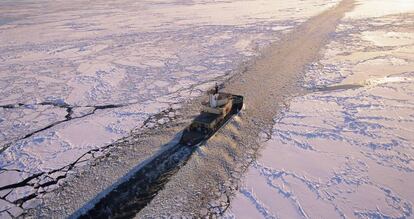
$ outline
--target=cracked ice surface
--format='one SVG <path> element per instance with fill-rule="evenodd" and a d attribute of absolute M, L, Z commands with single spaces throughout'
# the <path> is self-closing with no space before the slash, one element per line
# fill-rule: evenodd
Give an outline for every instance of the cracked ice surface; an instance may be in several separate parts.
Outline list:
<path fill-rule="evenodd" d="M 76 165 L 93 157 L 111 143 L 127 135 L 135 128 L 148 127 L 145 121 L 157 114 L 168 112 L 177 107 L 187 98 L 199 95 L 216 82 L 221 82 L 232 75 L 241 64 L 258 55 L 261 48 L 278 39 L 279 34 L 288 31 L 303 21 L 335 4 L 338 0 L 282 1 L 257 0 L 251 1 L 102 1 L 86 2 L 79 1 L 1 1 L 0 6 L 0 191 L 1 212 L 13 215 L 21 211 L 13 206 L 27 207 L 34 206 L 25 202 L 56 187 Z"/>
<path fill-rule="evenodd" d="M 414 52 L 414 5 L 412 1 L 361 1 L 358 6 L 343 19 L 331 41 L 323 51 L 324 57 L 317 63 L 310 65 L 305 76 L 305 87 L 313 92 L 293 99 L 288 110 L 278 118 L 272 131 L 272 138 L 266 142 L 259 158 L 246 173 L 239 190 L 226 214 L 226 218 L 407 218 L 413 217 L 414 191 L 413 181 L 414 177 Z"/>

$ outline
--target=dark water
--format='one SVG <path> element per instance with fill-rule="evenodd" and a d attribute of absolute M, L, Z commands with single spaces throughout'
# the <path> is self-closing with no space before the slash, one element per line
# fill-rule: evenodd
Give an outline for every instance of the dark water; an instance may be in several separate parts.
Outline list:
<path fill-rule="evenodd" d="M 170 177 L 176 173 L 188 160 L 195 149 L 195 147 L 188 147 L 180 144 L 176 144 L 156 157 L 144 166 L 133 173 L 131 177 L 124 182 L 118 185 L 90 209 L 86 210 L 86 212 L 80 212 L 81 210 L 72 215 L 71 218 L 132 218 L 153 199 L 156 195 L 165 185 L 169 181 Z"/>

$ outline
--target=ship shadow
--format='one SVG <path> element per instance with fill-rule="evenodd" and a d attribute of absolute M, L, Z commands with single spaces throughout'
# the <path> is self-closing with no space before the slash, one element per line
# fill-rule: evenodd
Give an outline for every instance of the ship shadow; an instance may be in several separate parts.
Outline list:
<path fill-rule="evenodd" d="M 135 167 L 115 183 L 103 191 L 73 214 L 68 218 L 132 218 L 150 202 L 165 185 L 170 179 L 189 159 L 197 147 L 195 146 L 189 147 L 179 143 L 182 133 L 181 131 L 169 142 L 161 147 L 162 149 L 154 155 Z"/>

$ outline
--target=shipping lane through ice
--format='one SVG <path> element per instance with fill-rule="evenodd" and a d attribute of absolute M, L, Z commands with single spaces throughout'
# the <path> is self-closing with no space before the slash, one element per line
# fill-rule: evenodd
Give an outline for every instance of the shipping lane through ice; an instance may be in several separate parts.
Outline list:
<path fill-rule="evenodd" d="M 136 215 L 136 218 L 168 218 L 172 217 L 197 218 L 201 217 L 212 218 L 222 216 L 231 202 L 230 198 L 237 187 L 237 182 L 246 168 L 255 158 L 256 151 L 260 146 L 262 140 L 267 138 L 266 133 L 269 134 L 273 124 L 273 119 L 285 105 L 291 97 L 305 92 L 299 85 L 301 76 L 307 64 L 319 60 L 319 51 L 328 41 L 329 37 L 335 30 L 338 22 L 346 12 L 351 10 L 354 2 L 346 0 L 301 24 L 291 32 L 281 37 L 280 41 L 271 46 L 243 73 L 235 76 L 225 83 L 225 91 L 244 95 L 246 108 L 237 116 L 221 129 L 207 142 L 203 145 L 190 157 L 185 166 L 180 169 L 146 207 Z"/>
<path fill-rule="evenodd" d="M 289 108 L 275 119 L 271 137 L 264 145 L 259 157 L 247 171 L 235 197 L 231 200 L 231 204 L 224 218 L 413 218 L 414 188 L 414 22 L 414 1 L 368 0 L 358 0 L 355 9 L 347 14 L 331 37 L 331 42 L 321 51 L 322 59 L 308 66 L 305 76 L 304 87 L 309 90 L 308 94 L 294 98 L 289 104 Z"/>

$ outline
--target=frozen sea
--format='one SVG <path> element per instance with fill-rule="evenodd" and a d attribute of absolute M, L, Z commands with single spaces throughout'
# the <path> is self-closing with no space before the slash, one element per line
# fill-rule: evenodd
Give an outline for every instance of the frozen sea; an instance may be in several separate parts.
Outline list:
<path fill-rule="evenodd" d="M 232 200 L 225 218 L 413 218 L 414 190 L 414 19 L 414 1 L 394 0 L 358 0 L 355 8 L 342 19 L 330 41 L 321 52 L 322 59 L 308 66 L 305 76 L 304 87 L 308 90 L 307 94 L 293 98 L 285 112 L 276 118 L 270 139 L 266 140 L 258 158 L 246 172 L 237 194 Z"/>
<path fill-rule="evenodd" d="M 259 55 L 261 50 L 278 39 L 280 35 L 292 29 L 309 18 L 333 6 L 338 0 L 280 1 L 261 0 L 251 1 L 232 0 L 224 1 L 78 1 L 0 1 L 0 212 L 1 216 L 15 216 L 35 204 L 24 203 L 40 193 L 48 192 L 59 186 L 58 181 L 66 176 L 58 171 L 75 164 L 80 165 L 92 157 L 82 156 L 92 150 L 97 152 L 101 149 L 135 131 L 147 128 L 144 123 L 149 117 L 170 108 L 179 108 L 184 101 L 201 95 L 216 82 L 221 83 L 231 76 L 250 60 Z M 157 123 L 167 123 L 169 119 L 163 119 Z"/>

